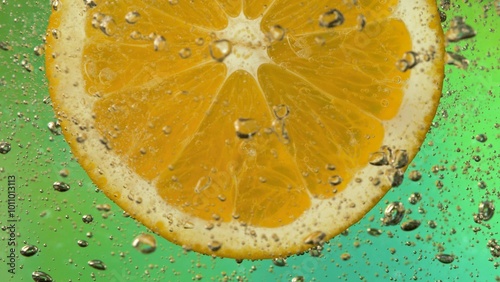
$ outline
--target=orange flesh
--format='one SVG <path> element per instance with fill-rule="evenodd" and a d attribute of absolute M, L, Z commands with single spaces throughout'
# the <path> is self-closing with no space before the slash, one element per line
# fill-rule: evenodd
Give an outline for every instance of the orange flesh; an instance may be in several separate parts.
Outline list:
<path fill-rule="evenodd" d="M 381 121 L 392 118 L 398 111 L 409 74 L 398 71 L 394 66 L 404 52 L 412 50 L 408 31 L 401 21 L 387 18 L 397 1 L 386 1 L 383 7 L 378 1 L 363 1 L 356 7 L 339 4 L 335 7 L 344 14 L 345 24 L 333 29 L 320 28 L 316 17 L 331 8 L 331 1 L 318 1 L 287 5 L 272 5 L 263 17 L 261 27 L 265 31 L 276 24 L 287 28 L 287 37 L 269 47 L 268 54 L 275 64 L 263 64 L 258 71 L 258 82 L 246 71 L 237 71 L 226 79 L 226 66 L 210 58 L 208 47 L 211 37 L 210 32 L 223 29 L 227 23 L 226 15 L 216 1 L 206 1 L 194 7 L 185 0 L 174 6 L 153 1 L 145 7 L 139 7 L 127 1 L 119 1 L 112 6 L 97 6 L 93 12 L 117 15 L 113 39 L 92 26 L 92 12 L 87 19 L 87 39 L 84 44 L 84 69 L 86 88 L 89 94 L 100 97 L 94 108 L 97 128 L 117 155 L 143 178 L 154 183 L 165 201 L 189 214 L 206 220 L 217 219 L 227 222 L 233 217 L 254 226 L 275 227 L 290 223 L 310 207 L 311 197 L 330 198 L 342 191 L 358 169 L 366 165 L 369 154 L 381 148 L 384 132 Z M 286 105 L 290 110 L 285 126 L 291 141 L 286 145 L 273 125 L 273 106 Z M 239 118 L 252 118 L 260 127 L 259 133 L 250 139 L 240 139 L 235 135 L 234 122 Z M 136 40 L 129 38 L 132 31 L 139 31 L 145 37 L 152 33 L 166 37 L 167 50 L 153 51 L 152 40 Z M 243 2 L 243 10 L 249 18 L 258 18 L 264 10 L 263 5 L 270 1 Z M 219 1 L 228 15 L 237 16 L 241 8 L 238 1 Z M 137 11 L 142 15 L 136 24 L 126 24 L 124 18 L 129 11 Z M 360 13 L 366 17 L 366 25 L 362 31 L 357 30 L 357 17 Z M 177 53 L 186 46 L 193 52 L 189 58 L 183 60 Z M 339 175 L 343 179 L 339 185 L 331 186 L 329 177 Z M 194 41 L 203 37 L 205 44 L 199 45 Z M 332 163 L 336 170 L 325 168 Z"/>

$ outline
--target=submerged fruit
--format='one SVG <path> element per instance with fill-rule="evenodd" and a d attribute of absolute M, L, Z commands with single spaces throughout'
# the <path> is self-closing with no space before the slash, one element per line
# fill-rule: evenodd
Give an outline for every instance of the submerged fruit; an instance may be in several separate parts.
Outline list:
<path fill-rule="evenodd" d="M 181 1 L 174 3 L 130 0 L 89 2 L 62 0 L 51 16 L 47 44 L 47 70 L 52 100 L 66 138 L 78 160 L 101 190 L 132 216 L 169 240 L 188 249 L 219 256 L 248 259 L 285 257 L 320 245 L 359 220 L 390 188 L 401 183 L 404 169 L 417 152 L 436 110 L 443 77 L 444 40 L 434 1 L 306 1 Z"/>

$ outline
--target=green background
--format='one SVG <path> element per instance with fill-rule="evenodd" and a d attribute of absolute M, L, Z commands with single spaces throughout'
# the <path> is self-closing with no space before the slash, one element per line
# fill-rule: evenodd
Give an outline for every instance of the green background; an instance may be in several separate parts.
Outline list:
<path fill-rule="evenodd" d="M 0 51 L 0 141 L 10 142 L 13 148 L 8 154 L 0 155 L 0 226 L 7 226 L 7 176 L 15 175 L 17 188 L 16 275 L 7 273 L 8 231 L 0 231 L 0 277 L 6 277 L 8 281 L 32 281 L 32 271 L 45 271 L 56 281 L 148 281 L 237 280 L 288 281 L 300 276 L 306 281 L 459 281 L 500 281 L 500 259 L 492 256 L 487 246 L 488 240 L 495 238 L 500 241 L 500 207 L 491 220 L 479 224 L 472 221 L 481 201 L 490 200 L 500 206 L 500 59 L 500 1 L 452 1 L 443 26 L 446 31 L 453 16 L 462 16 L 478 33 L 474 38 L 451 44 L 446 49 L 459 53 L 469 60 L 469 68 L 465 70 L 447 65 L 442 99 L 434 123 L 420 152 L 408 171 L 417 170 L 423 175 L 420 181 L 410 181 L 407 177 L 401 186 L 392 190 L 364 219 L 350 228 L 347 235 L 340 235 L 326 244 L 320 258 L 306 254 L 288 258 L 286 266 L 275 266 L 271 260 L 237 262 L 233 260 L 213 258 L 185 251 L 156 235 L 158 249 L 151 254 L 142 254 L 130 245 L 136 235 L 150 232 L 132 219 L 124 217 L 121 210 L 97 190 L 80 166 L 72 158 L 69 148 L 61 135 L 55 135 L 48 130 L 47 124 L 55 119 L 44 74 L 44 56 L 35 55 L 34 48 L 42 44 L 51 8 L 49 1 L 19 0 L 3 0 L 0 4 L 0 41 L 3 47 Z M 407 209 L 406 219 L 422 220 L 422 226 L 407 233 L 396 226 L 381 226 L 380 219 L 387 202 L 402 201 Z M 20 248 L 27 244 L 38 246 L 39 250 L 32 258 L 19 255 Z M 63 181 L 71 185 L 71 190 L 63 193 L 52 190 L 53 181 Z M 450 264 L 440 263 L 434 256 L 439 253 L 452 254 L 456 259 Z M 88 266 L 87 261 L 100 259 L 108 266 L 105 271 Z M 422 200 L 413 206 L 407 200 L 413 192 L 421 192 Z M 367 228 L 380 228 L 384 232 L 378 236 L 368 235 Z M 103 213 L 95 208 L 100 204 L 111 204 L 111 210 Z M 82 220 L 84 214 L 92 214 L 94 221 L 86 225 Z M 486 134 L 487 140 L 481 143 L 474 138 L 479 134 Z M 89 246 L 83 249 L 76 242 L 82 239 L 88 241 Z M 69 170 L 69 176 L 64 178 L 58 173 L 63 169 Z M 347 253 L 352 257 L 342 261 L 341 255 Z M 428 225 L 431 220 L 437 224 L 434 229 Z"/>

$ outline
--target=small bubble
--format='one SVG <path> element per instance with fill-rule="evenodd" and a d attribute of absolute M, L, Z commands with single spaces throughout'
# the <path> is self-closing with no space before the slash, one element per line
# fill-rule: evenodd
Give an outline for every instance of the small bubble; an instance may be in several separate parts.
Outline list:
<path fill-rule="evenodd" d="M 93 217 L 90 215 L 85 215 L 82 217 L 82 221 L 85 223 L 87 223 L 87 224 L 92 222 L 93 221 Z"/>
<path fill-rule="evenodd" d="M 165 49 L 167 44 L 166 43 L 166 39 L 162 36 L 156 36 L 154 39 L 153 44 L 155 52 L 156 51 L 161 51 Z"/>
<path fill-rule="evenodd" d="M 21 255 L 25 256 L 26 257 L 30 257 L 34 255 L 38 252 L 38 248 L 36 246 L 32 245 L 26 245 L 22 247 L 20 251 Z"/>
<path fill-rule="evenodd" d="M 333 175 L 335 176 L 330 176 L 328 179 L 328 183 L 333 186 L 339 185 L 342 181 L 342 178 L 338 175 Z"/>
<path fill-rule="evenodd" d="M 0 142 L 0 153 L 2 154 L 6 154 L 10 152 L 11 148 L 11 144 L 7 142 Z"/>
<path fill-rule="evenodd" d="M 344 23 L 344 18 L 342 14 L 336 9 L 332 9 L 320 15 L 319 20 L 319 24 L 321 27 L 332 28 L 340 25 Z"/>
<path fill-rule="evenodd" d="M 32 273 L 32 279 L 36 282 L 51 282 L 53 281 L 52 277 L 48 274 L 42 271 L 35 271 L 33 272 Z"/>
<path fill-rule="evenodd" d="M 401 225 L 401 229 L 404 231 L 412 231 L 418 228 L 419 227 L 421 222 L 417 220 L 409 220 L 407 221 L 402 223 Z"/>
<path fill-rule="evenodd" d="M 89 244 L 87 241 L 83 240 L 78 240 L 77 243 L 80 247 L 87 247 Z"/>
<path fill-rule="evenodd" d="M 484 134 L 479 134 L 475 136 L 476 141 L 483 143 L 487 141 L 487 136 Z"/>
<path fill-rule="evenodd" d="M 213 241 L 208 244 L 208 248 L 212 251 L 214 252 L 219 250 L 222 246 L 222 245 L 223 244 L 218 241 L 215 240 Z"/>
<path fill-rule="evenodd" d="M 271 26 L 269 30 L 269 36 L 272 42 L 273 41 L 280 41 L 284 39 L 286 31 L 285 30 L 282 26 L 278 25 L 273 25 L 275 26 Z"/>
<path fill-rule="evenodd" d="M 357 23 L 358 31 L 362 31 L 366 25 L 366 19 L 364 15 L 361 14 L 357 16 Z"/>
<path fill-rule="evenodd" d="M 400 202 L 391 202 L 386 208 L 384 212 L 384 218 L 382 218 L 382 221 L 383 225 L 397 225 L 403 219 L 405 211 L 404 205 Z"/>
<path fill-rule="evenodd" d="M 367 231 L 368 234 L 372 236 L 378 236 L 382 234 L 382 230 L 375 228 L 368 228 Z"/>
<path fill-rule="evenodd" d="M 236 133 L 237 137 L 241 139 L 246 139 L 250 138 L 256 134 L 257 134 L 260 128 L 256 120 L 248 118 L 239 118 L 234 122 L 234 126 Z"/>
<path fill-rule="evenodd" d="M 288 106 L 284 104 L 279 104 L 281 105 L 273 106 L 273 112 L 276 118 L 280 120 L 283 119 L 287 118 L 290 113 L 290 110 Z"/>
<path fill-rule="evenodd" d="M 323 244 L 326 235 L 324 232 L 320 231 L 315 231 L 307 236 L 304 240 L 305 245 L 306 244 L 313 245 L 318 245 Z"/>
<path fill-rule="evenodd" d="M 218 40 L 211 42 L 209 48 L 211 57 L 217 61 L 222 62 L 225 58 L 231 54 L 232 50 L 232 44 L 229 40 L 223 39 L 219 40 Z"/>
<path fill-rule="evenodd" d="M 480 215 L 482 220 L 486 221 L 490 220 L 493 216 L 495 211 L 495 207 L 492 201 L 484 201 L 479 204 L 479 215 Z"/>
<path fill-rule="evenodd" d="M 107 267 L 106 266 L 101 260 L 90 260 L 89 262 L 88 260 L 88 265 L 95 269 L 102 270 L 106 270 Z"/>
<path fill-rule="evenodd" d="M 97 6 L 97 5 L 94 0 L 83 0 L 85 5 L 90 8 L 93 8 Z"/>
<path fill-rule="evenodd" d="M 349 260 L 351 257 L 352 256 L 348 253 L 345 253 L 341 254 L 340 258 L 345 261 Z"/>
<path fill-rule="evenodd" d="M 422 175 L 420 171 L 416 170 L 411 170 L 413 171 L 410 171 L 409 175 L 409 179 L 413 181 L 417 181 L 421 179 Z"/>
<path fill-rule="evenodd" d="M 204 38 L 200 37 L 195 39 L 195 44 L 199 46 L 202 46 L 203 45 L 205 41 Z"/>
<path fill-rule="evenodd" d="M 283 267 L 286 266 L 286 260 L 283 258 L 273 258 L 272 263 L 273 261 L 273 264 L 279 267 Z"/>
<path fill-rule="evenodd" d="M 125 19 L 127 23 L 131 24 L 135 24 L 140 18 L 140 14 L 136 11 L 130 11 L 125 15 Z"/>
<path fill-rule="evenodd" d="M 190 48 L 183 48 L 179 51 L 179 55 L 182 59 L 186 59 L 190 57 L 192 53 Z"/>
<path fill-rule="evenodd" d="M 40 56 L 44 54 L 45 52 L 45 45 L 41 44 L 43 45 L 35 46 L 33 50 L 35 55 L 38 56 Z"/>
<path fill-rule="evenodd" d="M 61 182 L 57 181 L 53 183 L 53 186 L 54 190 L 61 192 L 65 192 L 69 190 L 70 190 L 70 185 L 64 182 Z"/>
<path fill-rule="evenodd" d="M 133 240 L 132 245 L 135 249 L 144 254 L 149 254 L 155 251 L 157 246 L 156 240 L 154 236 L 150 234 L 146 234 L 144 233 L 139 235 Z"/>
<path fill-rule="evenodd" d="M 453 255 L 445 254 L 437 254 L 435 257 L 442 263 L 447 264 L 452 263 L 454 261 L 454 257 Z"/>
<path fill-rule="evenodd" d="M 61 6 L 61 4 L 59 0 L 52 0 L 51 3 L 52 8 L 54 11 L 58 11 Z"/>
<path fill-rule="evenodd" d="M 412 193 L 408 199 L 409 203 L 414 205 L 415 204 L 419 202 L 422 198 L 421 194 L 417 192 L 416 193 Z"/>

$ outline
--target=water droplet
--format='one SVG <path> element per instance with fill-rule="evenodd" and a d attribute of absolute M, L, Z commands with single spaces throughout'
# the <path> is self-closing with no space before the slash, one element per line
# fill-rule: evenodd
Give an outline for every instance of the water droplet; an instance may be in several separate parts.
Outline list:
<path fill-rule="evenodd" d="M 358 31 L 362 31 L 366 25 L 366 19 L 364 15 L 361 14 L 357 16 L 357 23 Z"/>
<path fill-rule="evenodd" d="M 101 260 L 90 260 L 89 262 L 88 260 L 88 265 L 95 269 L 102 270 L 106 270 L 107 267 L 106 266 Z"/>
<path fill-rule="evenodd" d="M 280 41 L 284 39 L 286 31 L 285 30 L 282 26 L 278 25 L 273 25 L 275 26 L 271 26 L 269 30 L 269 36 L 272 42 L 273 41 Z"/>
<path fill-rule="evenodd" d="M 484 134 L 480 134 L 476 135 L 475 139 L 479 142 L 483 143 L 487 141 L 487 136 Z"/>
<path fill-rule="evenodd" d="M 113 18 L 111 16 L 103 14 L 104 13 L 97 13 L 93 14 L 92 22 L 92 26 L 95 28 L 99 28 L 104 34 L 108 36 L 112 36 L 115 33 L 116 29 L 116 25 Z"/>
<path fill-rule="evenodd" d="M 237 137 L 242 139 L 246 139 L 250 138 L 256 134 L 257 134 L 260 128 L 256 120 L 248 118 L 239 118 L 234 122 L 234 126 L 236 133 Z"/>
<path fill-rule="evenodd" d="M 87 247 L 89 244 L 87 241 L 83 240 L 78 240 L 77 243 L 80 247 Z"/>
<path fill-rule="evenodd" d="M 11 144 L 7 142 L 0 142 L 0 153 L 2 154 L 6 154 L 10 152 L 11 148 Z"/>
<path fill-rule="evenodd" d="M 48 274 L 42 271 L 35 271 L 33 272 L 32 273 L 32 279 L 36 282 L 51 282 L 53 281 L 52 277 Z"/>
<path fill-rule="evenodd" d="M 153 42 L 154 50 L 157 51 L 161 51 L 165 49 L 167 44 L 166 39 L 162 36 L 160 35 L 155 37 Z"/>
<path fill-rule="evenodd" d="M 179 51 L 179 55 L 182 59 L 186 59 L 190 57 L 192 53 L 190 48 L 183 48 Z"/>
<path fill-rule="evenodd" d="M 320 245 L 324 243 L 324 238 L 325 240 L 326 235 L 324 232 L 320 231 L 315 231 L 307 236 L 304 240 L 305 245 L 306 244 L 313 245 Z"/>
<path fill-rule="evenodd" d="M 94 0 L 83 0 L 85 5 L 90 8 L 93 8 L 97 6 L 97 5 Z"/>
<path fill-rule="evenodd" d="M 284 104 L 279 104 L 281 105 L 273 106 L 273 112 L 275 117 L 280 120 L 287 118 L 290 113 L 290 110 L 288 106 Z"/>
<path fill-rule="evenodd" d="M 212 251 L 214 252 L 219 250 L 222 246 L 222 245 L 223 244 L 218 241 L 215 240 L 213 241 L 208 244 L 208 248 Z"/>
<path fill-rule="evenodd" d="M 217 61 L 222 62 L 225 58 L 231 54 L 232 50 L 232 44 L 229 40 L 223 39 L 219 40 L 218 40 L 211 42 L 209 48 L 211 57 Z"/>
<path fill-rule="evenodd" d="M 404 205 L 400 202 L 391 202 L 386 208 L 384 212 L 384 216 L 382 219 L 382 224 L 385 225 L 396 225 L 400 223 L 404 216 L 405 210 Z"/>
<path fill-rule="evenodd" d="M 65 192 L 69 190 L 70 190 L 70 185 L 64 182 L 61 182 L 57 181 L 53 183 L 53 186 L 54 190 L 61 192 Z"/>
<path fill-rule="evenodd" d="M 442 263 L 447 264 L 452 263 L 454 261 L 454 257 L 453 255 L 445 254 L 437 254 L 435 257 Z"/>
<path fill-rule="evenodd" d="M 140 18 L 140 14 L 136 11 L 130 11 L 125 15 L 125 19 L 127 23 L 131 24 L 135 24 Z"/>
<path fill-rule="evenodd" d="M 202 46 L 203 45 L 205 41 L 204 38 L 200 37 L 195 39 L 195 44 L 199 46 Z"/>
<path fill-rule="evenodd" d="M 464 17 L 454 17 L 450 23 L 450 28 L 445 34 L 447 41 L 452 42 L 456 42 L 465 39 L 470 38 L 475 36 L 476 34 L 475 30 L 470 26 L 466 24 L 463 18 Z"/>
<path fill-rule="evenodd" d="M 339 185 L 342 181 L 342 178 L 338 175 L 333 175 L 328 178 L 328 183 L 333 186 Z"/>
<path fill-rule="evenodd" d="M 418 220 L 410 220 L 403 222 L 401 225 L 401 229 L 404 231 L 412 231 L 416 229 L 420 226 L 421 222 Z"/>
<path fill-rule="evenodd" d="M 92 215 L 83 215 L 82 220 L 84 223 L 88 223 L 87 224 L 92 222 L 93 220 L 93 219 Z"/>
<path fill-rule="evenodd" d="M 201 177 L 200 177 L 194 189 L 194 192 L 199 194 L 200 193 L 209 188 L 212 183 L 212 181 L 211 177 L 207 176 L 203 176 Z"/>
<path fill-rule="evenodd" d="M 52 8 L 54 11 L 58 11 L 61 6 L 61 4 L 59 0 L 52 0 L 51 3 Z"/>
<path fill-rule="evenodd" d="M 20 251 L 21 255 L 25 256 L 26 257 L 30 257 L 34 255 L 38 252 L 38 248 L 36 246 L 32 245 L 26 245 L 22 247 Z"/>
<path fill-rule="evenodd" d="M 319 24 L 321 27 L 332 28 L 340 25 L 344 23 L 344 18 L 342 14 L 336 9 L 332 9 L 320 15 L 319 20 Z"/>
<path fill-rule="evenodd" d="M 144 233 L 139 235 L 133 240 L 132 245 L 135 249 L 144 254 L 149 254 L 155 251 L 157 246 L 156 240 L 154 236 L 150 234 L 149 234 Z"/>
<path fill-rule="evenodd" d="M 393 154 L 392 153 L 391 165 L 392 167 L 397 168 L 401 168 L 407 165 L 409 160 L 408 154 L 407 154 L 406 150 L 395 150 Z"/>

